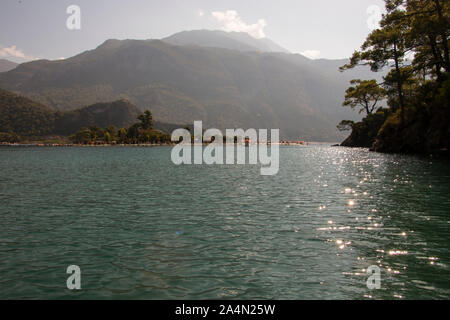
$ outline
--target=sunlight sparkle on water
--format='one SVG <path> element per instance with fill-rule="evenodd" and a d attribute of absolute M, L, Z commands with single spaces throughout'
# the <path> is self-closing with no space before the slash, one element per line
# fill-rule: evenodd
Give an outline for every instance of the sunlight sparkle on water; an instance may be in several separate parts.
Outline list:
<path fill-rule="evenodd" d="M 395 250 L 391 250 L 387 253 L 389 253 L 389 255 L 407 255 L 408 253 L 408 251 Z"/>

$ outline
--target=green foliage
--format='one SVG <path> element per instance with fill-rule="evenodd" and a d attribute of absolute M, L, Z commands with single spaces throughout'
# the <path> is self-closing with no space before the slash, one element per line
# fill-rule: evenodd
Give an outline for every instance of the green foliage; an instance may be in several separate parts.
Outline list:
<path fill-rule="evenodd" d="M 122 143 L 125 143 L 127 141 L 128 131 L 126 128 L 123 128 L 119 129 L 117 136 L 118 137 L 118 141 Z"/>
<path fill-rule="evenodd" d="M 382 127 L 388 116 L 390 112 L 386 109 L 380 108 L 377 112 L 367 115 L 361 122 L 353 123 L 352 126 L 352 132 L 350 136 L 341 144 L 344 146 L 353 146 L 370 148 L 375 140 L 381 127 Z"/>
<path fill-rule="evenodd" d="M 0 89 L 0 132 L 7 132 L 25 136 L 36 136 L 48 134 L 54 132 L 54 122 L 55 116 L 52 110 L 27 98 L 22 97 L 10 92 Z"/>
<path fill-rule="evenodd" d="M 132 144 L 149 143 L 153 144 L 160 143 L 167 143 L 171 141 L 171 135 L 158 130 L 153 130 L 153 120 L 151 111 L 147 110 L 136 118 L 141 122 L 132 125 L 128 128 L 121 128 L 117 130 L 114 126 L 112 126 L 105 128 L 101 128 L 97 126 L 92 126 L 88 128 L 83 128 L 76 133 L 70 136 L 71 141 L 78 144 L 109 144 L 113 143 L 126 144 Z"/>
<path fill-rule="evenodd" d="M 140 127 L 145 130 L 149 130 L 153 128 L 153 118 L 152 113 L 148 110 L 146 110 L 143 114 L 138 117 L 138 120 L 141 120 Z"/>
<path fill-rule="evenodd" d="M 0 132 L 0 143 L 16 143 L 21 141 L 22 139 L 21 137 L 15 134 L 11 133 L 4 132 Z"/>
<path fill-rule="evenodd" d="M 405 111 L 403 117 L 403 121 L 399 110 L 391 114 L 380 129 L 373 146 L 375 150 L 386 152 L 418 153 L 429 152 L 448 153 L 450 142 L 450 127 L 447 122 L 450 117 L 450 109 L 449 105 L 450 101 L 450 80 L 446 80 L 442 83 L 434 81 L 429 81 L 420 87 Z"/>
<path fill-rule="evenodd" d="M 351 81 L 351 85 L 352 84 L 357 86 L 350 86 L 346 91 L 345 102 L 344 100 L 343 106 L 349 106 L 354 109 L 356 107 L 360 107 L 359 113 L 365 111 L 367 115 L 372 113 L 376 109 L 377 103 L 381 101 L 385 98 L 386 94 L 385 90 L 379 86 L 376 80 L 361 80 L 357 79 Z"/>
<path fill-rule="evenodd" d="M 354 121 L 348 120 L 342 120 L 337 126 L 338 130 L 342 132 L 343 131 L 348 131 L 352 129 L 354 124 L 355 124 Z"/>
<path fill-rule="evenodd" d="M 84 144 L 88 144 L 94 142 L 95 139 L 90 129 L 86 128 L 81 129 L 81 130 L 74 134 L 69 137 L 71 141 L 75 142 L 73 143 Z"/>
<path fill-rule="evenodd" d="M 346 70 L 360 64 L 368 64 L 374 72 L 387 66 L 393 68 L 385 75 L 383 84 L 387 98 L 389 109 L 381 123 L 382 115 L 377 118 L 367 117 L 362 122 L 354 124 L 352 134 L 343 144 L 350 146 L 373 145 L 374 150 L 390 152 L 424 152 L 440 150 L 448 150 L 450 141 L 449 117 L 450 85 L 449 81 L 450 63 L 449 58 L 450 6 L 449 1 L 437 0 L 386 0 L 386 12 L 380 24 L 381 28 L 372 32 L 361 47 L 361 51 L 355 52 L 347 65 L 340 68 Z M 365 105 L 364 95 L 358 93 L 358 87 L 352 87 L 347 90 L 345 105 L 356 106 Z M 414 58 L 411 62 L 406 57 L 409 52 L 414 53 Z"/>

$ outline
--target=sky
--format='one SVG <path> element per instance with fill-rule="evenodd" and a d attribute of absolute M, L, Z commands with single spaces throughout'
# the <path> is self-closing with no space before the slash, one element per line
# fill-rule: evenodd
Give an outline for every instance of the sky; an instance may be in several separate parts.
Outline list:
<path fill-rule="evenodd" d="M 348 57 L 359 48 L 368 34 L 376 25 L 384 8 L 382 0 L 177 0 L 38 0 L 0 0 L 0 58 L 18 62 L 40 59 L 47 59 L 51 60 L 68 58 L 84 51 L 93 49 L 108 39 L 160 39 L 181 31 L 202 29 L 246 32 L 256 38 L 268 38 L 294 53 L 301 53 L 311 58 L 339 59 Z"/>

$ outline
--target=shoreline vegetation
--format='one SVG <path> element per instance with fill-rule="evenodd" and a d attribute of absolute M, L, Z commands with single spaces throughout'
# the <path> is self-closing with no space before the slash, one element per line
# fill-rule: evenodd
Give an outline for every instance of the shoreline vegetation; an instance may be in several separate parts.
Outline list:
<path fill-rule="evenodd" d="M 182 142 L 182 138 L 177 142 L 172 140 L 171 134 L 160 130 L 154 129 L 153 116 L 150 110 L 147 110 L 136 118 L 140 121 L 135 123 L 128 128 L 122 128 L 118 129 L 114 126 L 110 126 L 103 128 L 96 126 L 83 127 L 77 132 L 68 136 L 51 136 L 43 137 L 36 136 L 22 137 L 14 133 L 4 132 L 0 132 L 0 146 L 16 146 L 39 147 L 101 147 L 124 146 L 155 147 L 153 146 L 173 146 Z M 282 140 L 277 144 L 285 146 L 306 146 L 309 142 L 301 141 L 290 141 Z M 246 146 L 263 144 L 256 141 L 251 141 L 247 138 L 238 141 L 237 137 L 234 137 L 234 145 L 241 144 Z M 209 141 L 202 140 L 201 144 L 205 146 L 215 141 L 214 137 Z M 194 145 L 198 143 L 198 139 L 191 135 L 191 144 Z M 183 127 L 191 133 L 192 129 L 190 126 Z M 223 136 L 223 145 L 227 145 L 227 139 Z"/>
<path fill-rule="evenodd" d="M 134 142 L 126 143 L 114 141 L 109 142 L 102 140 L 83 142 L 70 141 L 71 137 L 54 137 L 48 139 L 26 140 L 19 140 L 14 142 L 8 141 L 0 141 L 0 147 L 11 146 L 38 147 L 116 147 L 132 146 L 139 147 L 170 146 L 174 146 L 179 143 L 169 140 L 150 142 Z M 287 141 L 283 140 L 277 144 L 281 146 L 301 146 L 303 147 L 312 144 L 330 144 L 322 142 L 318 143 L 301 141 Z M 247 143 L 243 141 L 239 143 L 236 140 L 233 145 L 241 144 L 246 146 L 251 145 L 257 145 L 264 144 L 259 142 L 253 143 Z M 214 141 L 204 141 L 201 144 L 205 147 Z M 191 146 L 199 143 L 194 141 L 194 137 L 192 137 Z M 224 140 L 223 145 L 229 144 Z M 86 132 L 87 128 L 82 131 Z"/>
<path fill-rule="evenodd" d="M 149 143 L 134 143 L 136 144 L 128 143 L 86 143 L 88 144 L 80 143 L 60 143 L 26 142 L 1 142 L 0 147 L 11 146 L 34 147 L 144 147 L 167 146 L 174 146 L 179 143 L 170 141 L 171 142 Z M 312 144 L 322 144 L 326 145 L 329 143 L 319 143 L 299 141 L 282 141 L 277 145 L 284 146 L 301 146 L 303 147 Z M 213 141 L 205 141 L 200 144 L 204 147 L 208 145 Z M 264 143 L 252 143 L 249 145 L 261 145 Z M 191 142 L 191 145 L 199 145 L 195 142 Z M 228 144 L 224 141 L 223 145 L 225 146 Z M 242 145 L 249 146 L 243 142 Z M 236 141 L 233 145 L 237 145 Z"/>
<path fill-rule="evenodd" d="M 193 132 L 193 127 L 188 125 L 173 124 L 154 122 L 152 113 L 148 109 L 141 114 L 134 104 L 125 99 L 104 103 L 99 103 L 73 111 L 65 112 L 56 112 L 43 105 L 11 92 L 0 89 L 0 110 L 3 116 L 0 120 L 0 146 L 25 146 L 48 147 L 93 146 L 103 147 L 108 146 L 172 146 L 182 141 L 173 142 L 170 132 L 182 127 L 189 132 Z M 278 145 L 291 146 L 304 146 L 309 143 L 302 141 L 291 141 L 281 140 Z M 239 143 L 246 145 L 258 144 L 258 142 L 246 140 Z M 117 127 L 113 124 L 125 124 L 134 123 L 127 127 Z M 203 141 L 202 145 L 208 145 L 213 141 Z M 193 144 L 196 139 L 192 134 L 191 139 Z M 223 137 L 223 144 L 226 145 L 226 137 Z M 100 123 L 107 126 L 100 128 Z M 236 137 L 234 144 L 238 143 Z"/>
<path fill-rule="evenodd" d="M 11 92 L 0 89 L 0 111 L 2 115 L 0 119 L 0 146 L 26 146 L 49 147 L 92 146 L 172 146 L 179 142 L 172 142 L 170 132 L 181 127 L 192 133 L 194 127 L 187 125 L 154 122 L 152 113 L 149 109 L 142 113 L 132 103 L 125 99 L 104 103 L 99 103 L 73 111 L 63 112 L 56 112 L 37 102 Z M 301 141 L 287 141 L 283 140 L 278 144 L 288 146 L 303 146 L 308 143 Z M 242 141 L 243 144 L 251 145 L 256 142 Z M 203 141 L 203 145 L 208 145 L 212 141 Z M 115 126 L 132 123 L 128 126 Z M 193 134 L 190 141 L 195 141 Z M 224 143 L 226 146 L 226 138 L 224 137 Z"/>
<path fill-rule="evenodd" d="M 365 80 L 355 79 L 351 81 L 351 87 L 347 89 L 343 106 L 358 109 L 367 116 L 360 122 L 344 120 L 337 126 L 340 131 L 352 130 L 350 136 L 339 145 L 349 147 L 364 147 L 376 152 L 419 154 L 427 153 L 436 154 L 449 154 L 450 138 L 450 127 L 448 123 L 450 116 L 450 60 L 449 56 L 450 14 L 450 2 L 441 0 L 385 0 L 387 10 L 380 23 L 380 27 L 369 34 L 360 51 L 355 51 L 348 64 L 341 67 L 341 72 L 362 65 L 368 65 L 373 72 L 388 70 L 381 84 L 374 80 Z M 386 102 L 387 107 L 380 107 L 381 102 Z"/>

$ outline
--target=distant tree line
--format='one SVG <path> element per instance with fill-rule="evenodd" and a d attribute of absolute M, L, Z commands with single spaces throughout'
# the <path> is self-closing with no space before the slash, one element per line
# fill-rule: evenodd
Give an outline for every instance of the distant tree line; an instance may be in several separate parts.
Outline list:
<path fill-rule="evenodd" d="M 139 122 L 132 125 L 128 128 L 122 128 L 118 129 L 114 126 L 110 126 L 106 128 L 101 128 L 97 126 L 92 126 L 84 128 L 69 137 L 73 143 L 82 144 L 110 144 L 114 143 L 121 144 L 159 143 L 168 143 L 171 139 L 171 135 L 155 129 L 153 127 L 153 117 L 151 112 L 148 110 L 138 117 Z"/>

